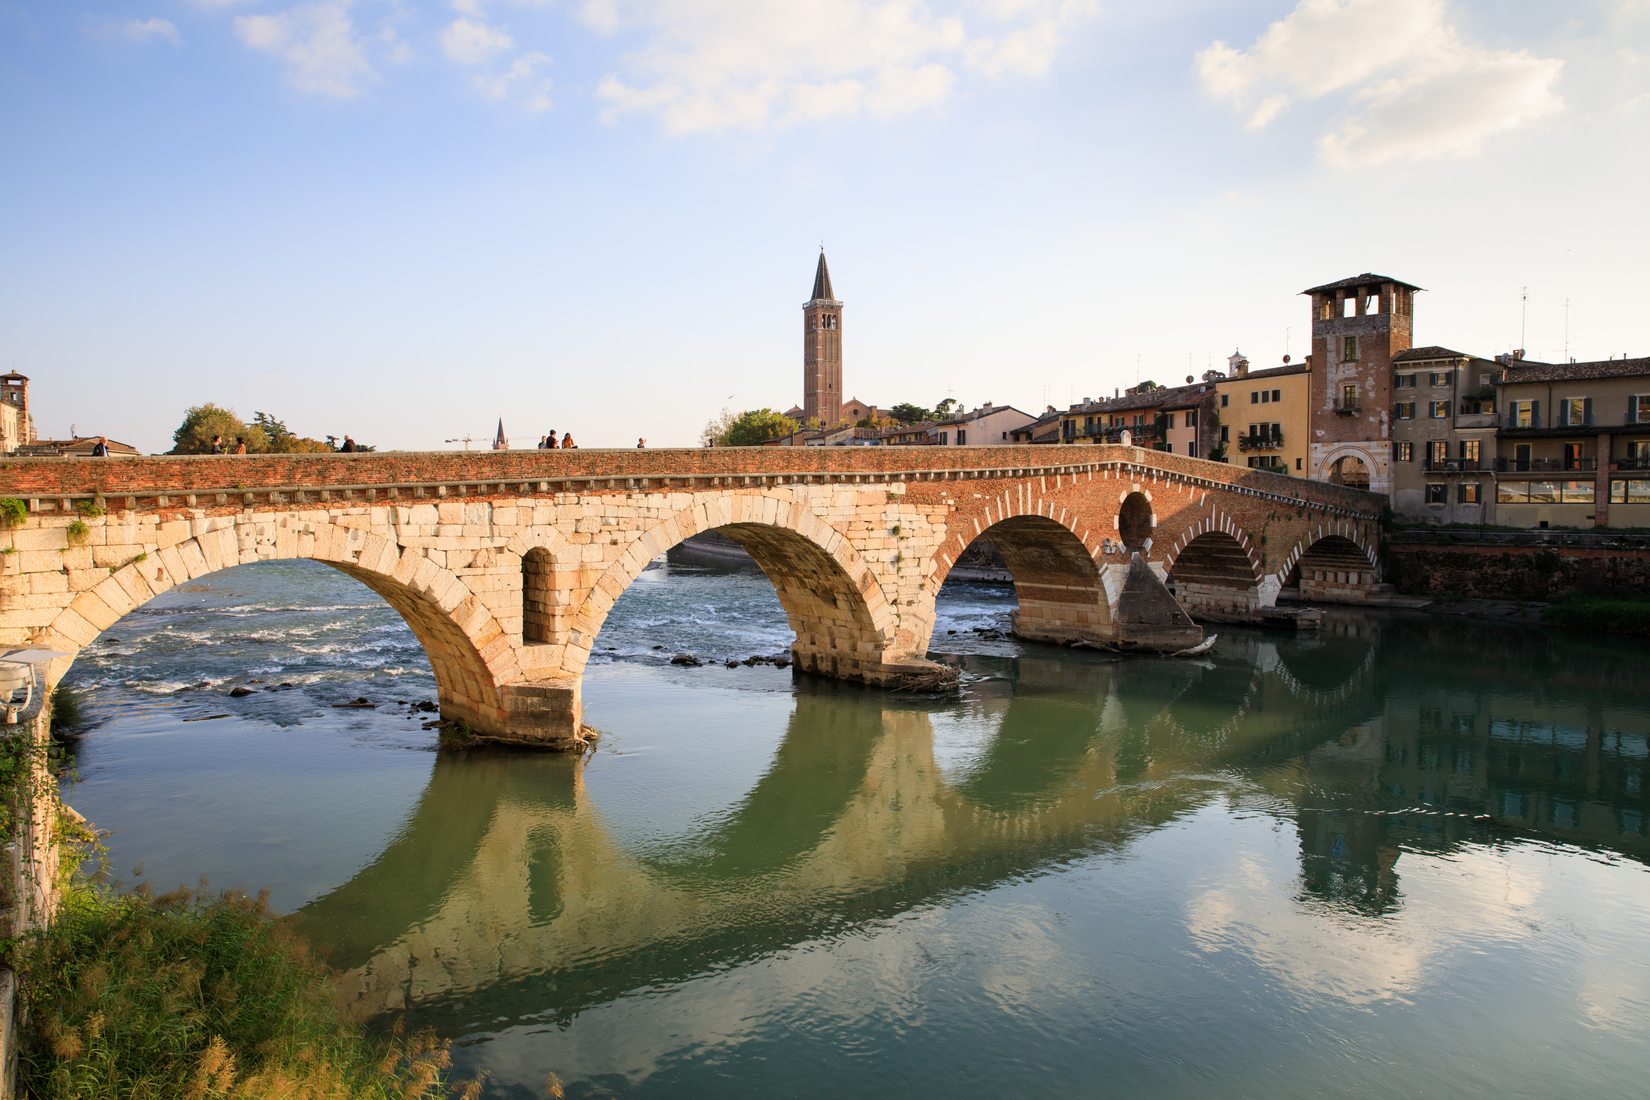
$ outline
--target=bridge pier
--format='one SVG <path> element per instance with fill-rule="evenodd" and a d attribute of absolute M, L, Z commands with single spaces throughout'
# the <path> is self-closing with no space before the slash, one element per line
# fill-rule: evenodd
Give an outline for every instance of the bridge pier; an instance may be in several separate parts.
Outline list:
<path fill-rule="evenodd" d="M 559 680 L 503 684 L 498 689 L 500 705 L 495 714 L 468 713 L 468 708 L 457 706 L 450 714 L 447 702 L 442 701 L 442 717 L 464 722 L 477 740 L 488 743 L 564 751 L 580 751 L 588 745 L 594 734 L 582 724 L 582 694 L 579 680 Z"/>

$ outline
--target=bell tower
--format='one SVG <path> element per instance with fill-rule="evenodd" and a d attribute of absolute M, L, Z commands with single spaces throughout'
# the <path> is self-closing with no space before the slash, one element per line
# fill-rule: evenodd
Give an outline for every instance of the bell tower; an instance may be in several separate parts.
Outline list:
<path fill-rule="evenodd" d="M 843 399 L 841 325 L 843 303 L 834 299 L 826 258 L 822 248 L 818 261 L 811 299 L 804 304 L 804 392 L 802 406 L 805 421 L 817 418 L 825 427 L 835 426 L 840 419 Z"/>

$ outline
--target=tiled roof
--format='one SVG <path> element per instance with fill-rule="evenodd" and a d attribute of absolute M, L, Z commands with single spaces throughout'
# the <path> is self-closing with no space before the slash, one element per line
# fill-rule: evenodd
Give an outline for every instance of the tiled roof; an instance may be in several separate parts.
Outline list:
<path fill-rule="evenodd" d="M 1422 361 L 1461 358 L 1478 358 L 1473 356 L 1447 348 L 1439 346 L 1427 346 L 1410 349 L 1393 356 L 1393 362 Z"/>
<path fill-rule="evenodd" d="M 1247 381 L 1253 379 L 1266 379 L 1307 373 L 1309 369 L 1305 362 L 1297 364 L 1286 364 L 1276 367 L 1249 371 L 1246 375 L 1229 377 L 1221 380 L 1217 384 L 1223 384 Z"/>
<path fill-rule="evenodd" d="M 1496 380 L 1496 384 L 1538 383 L 1588 380 L 1625 377 L 1650 376 L 1650 356 L 1636 358 L 1561 364 L 1542 363 L 1525 360 L 1507 366 L 1503 377 Z"/>
<path fill-rule="evenodd" d="M 1198 397 L 1212 389 L 1212 383 L 1197 383 L 1190 386 L 1167 388 L 1162 387 L 1146 392 L 1072 406 L 1066 413 L 1119 412 L 1138 409 L 1167 407 L 1187 397 Z"/>
<path fill-rule="evenodd" d="M 935 422 L 937 426 L 958 425 L 965 425 L 973 421 L 1002 412 L 1020 412 L 1020 415 L 1028 415 L 1011 406 L 993 406 L 989 408 L 978 408 L 971 412 Z"/>
<path fill-rule="evenodd" d="M 1362 274 L 1307 289 L 1300 293 L 1309 294 L 1333 291 L 1348 288 L 1384 284 L 1388 283 L 1414 290 L 1424 289 L 1409 283 L 1386 276 L 1367 272 Z"/>

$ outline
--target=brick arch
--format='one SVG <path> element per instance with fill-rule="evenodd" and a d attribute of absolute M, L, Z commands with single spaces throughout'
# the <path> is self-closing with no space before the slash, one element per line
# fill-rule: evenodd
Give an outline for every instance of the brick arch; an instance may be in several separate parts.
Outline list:
<path fill-rule="evenodd" d="M 1260 558 L 1247 531 L 1221 509 L 1212 507 L 1208 513 L 1176 537 L 1164 553 L 1163 562 L 1165 570 L 1172 573 L 1176 561 L 1192 542 L 1204 535 L 1219 534 L 1229 536 L 1242 550 L 1250 565 L 1254 580 L 1258 583 L 1265 573 Z"/>
<path fill-rule="evenodd" d="M 277 560 L 312 560 L 325 563 L 368 586 L 402 616 L 426 652 L 436 679 L 443 716 L 469 720 L 498 709 L 496 684 L 516 678 L 516 660 L 510 648 L 493 644 L 503 633 L 486 606 L 461 579 L 414 550 L 403 550 L 387 537 L 367 530 L 309 518 L 287 523 L 256 519 L 220 526 L 123 565 L 94 588 L 82 592 L 42 631 L 42 644 L 76 653 L 128 613 L 178 585 L 238 565 Z M 54 662 L 50 679 L 55 683 L 68 671 L 73 659 Z"/>
<path fill-rule="evenodd" d="M 962 524 L 961 529 L 955 529 L 936 548 L 925 570 L 925 586 L 930 596 L 937 596 L 956 561 L 969 546 L 993 527 L 1007 520 L 1029 517 L 1046 519 L 1067 531 L 1086 552 L 1097 572 L 1103 561 L 1103 535 L 1097 535 L 1075 512 L 1040 497 L 1028 496 L 1012 491 L 1006 491 L 987 503 L 971 526 L 963 516 L 954 518 L 953 527 Z"/>
<path fill-rule="evenodd" d="M 1101 575 L 1103 545 L 1072 511 L 1028 495 L 1008 492 L 990 501 L 976 521 L 947 539 L 932 560 L 925 588 L 926 606 L 921 618 L 932 632 L 935 600 L 957 558 L 976 539 L 987 536 L 995 545 L 1013 581 L 1017 603 L 1013 618 L 1014 634 L 1026 639 L 1064 643 L 1108 637 L 1113 622 L 1111 601 Z M 926 647 L 928 633 L 918 640 Z"/>
<path fill-rule="evenodd" d="M 792 654 L 800 667 L 855 679 L 866 677 L 866 666 L 884 660 L 896 634 L 897 619 L 872 568 L 842 533 L 805 506 L 782 494 L 750 493 L 703 501 L 655 524 L 631 544 L 592 586 L 570 620 L 559 671 L 568 676 L 580 676 L 597 637 L 615 602 L 654 558 L 695 534 L 716 531 L 733 539 L 750 553 L 773 585 L 797 638 Z"/>
<path fill-rule="evenodd" d="M 1329 538 L 1342 537 L 1356 546 L 1372 568 L 1379 574 L 1379 559 L 1366 534 L 1357 524 L 1342 519 L 1317 524 L 1293 546 L 1280 562 L 1275 574 L 1280 580 L 1286 577 L 1305 554 L 1317 543 Z"/>

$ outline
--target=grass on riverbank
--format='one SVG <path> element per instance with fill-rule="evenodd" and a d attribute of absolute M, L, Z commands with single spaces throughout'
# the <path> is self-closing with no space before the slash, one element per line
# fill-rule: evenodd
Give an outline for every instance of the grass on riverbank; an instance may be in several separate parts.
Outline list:
<path fill-rule="evenodd" d="M 1650 638 L 1650 599 L 1588 596 L 1571 596 L 1552 603 L 1542 613 L 1542 624 L 1549 626 L 1590 629 L 1595 632 Z"/>
<path fill-rule="evenodd" d="M 399 1100 L 449 1096 L 447 1044 L 427 1035 L 397 1036 L 387 1044 L 371 1043 L 340 1018 L 328 973 L 295 935 L 274 918 L 264 901 L 230 893 L 207 900 L 185 891 L 154 898 L 79 890 L 66 899 L 52 926 L 17 943 L 12 951 L 27 1016 L 19 1078 L 22 1094 L 42 1098 L 156 1097 Z M 480 1095 L 479 1081 L 461 1091 L 466 1098 Z"/>

